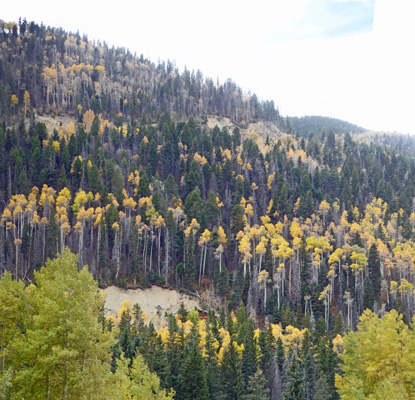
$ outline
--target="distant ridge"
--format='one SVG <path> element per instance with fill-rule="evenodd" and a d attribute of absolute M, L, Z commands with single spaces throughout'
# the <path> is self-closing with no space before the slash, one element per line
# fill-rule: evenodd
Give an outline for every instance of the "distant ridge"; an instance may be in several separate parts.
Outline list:
<path fill-rule="evenodd" d="M 301 117 L 288 117 L 293 131 L 297 132 L 300 136 L 304 136 L 308 137 L 311 133 L 318 134 L 325 130 L 327 132 L 331 130 L 338 134 L 344 134 L 348 132 L 354 134 L 362 133 L 366 131 L 366 129 L 351 123 L 338 119 L 329 117 L 319 116 L 305 116 Z"/>

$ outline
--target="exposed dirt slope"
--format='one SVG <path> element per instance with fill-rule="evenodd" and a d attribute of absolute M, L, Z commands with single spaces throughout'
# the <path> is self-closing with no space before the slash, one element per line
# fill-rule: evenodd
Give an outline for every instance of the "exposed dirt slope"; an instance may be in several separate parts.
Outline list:
<path fill-rule="evenodd" d="M 132 304 L 139 304 L 142 310 L 149 315 L 149 319 L 156 315 L 159 309 L 162 315 L 166 312 L 176 313 L 180 306 L 181 302 L 183 302 L 186 309 L 191 310 L 199 306 L 199 301 L 187 295 L 182 294 L 177 291 L 154 286 L 148 289 L 122 289 L 114 286 L 110 286 L 102 290 L 106 295 L 105 307 L 106 309 L 106 315 L 117 316 L 117 311 L 121 308 L 121 304 L 126 300 L 130 300 Z"/>
<path fill-rule="evenodd" d="M 263 121 L 259 121 L 255 123 L 250 123 L 247 128 L 240 128 L 241 135 L 243 139 L 244 139 L 254 132 L 258 134 L 262 138 L 264 142 L 267 136 L 272 140 L 276 141 L 278 138 L 287 136 L 287 134 L 279 130 L 276 125 L 270 122 Z M 227 127 L 231 132 L 235 126 L 229 118 L 225 118 L 213 116 L 209 116 L 207 121 L 207 125 L 209 129 L 213 129 L 217 125 L 219 129 Z"/>

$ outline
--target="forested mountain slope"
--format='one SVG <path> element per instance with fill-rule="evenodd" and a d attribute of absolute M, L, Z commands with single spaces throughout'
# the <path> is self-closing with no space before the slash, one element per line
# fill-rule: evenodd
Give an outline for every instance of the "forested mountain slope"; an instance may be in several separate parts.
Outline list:
<path fill-rule="evenodd" d="M 324 131 L 328 132 L 328 131 L 332 130 L 339 134 L 352 133 L 364 133 L 365 129 L 351 123 L 337 119 L 333 118 L 317 116 L 304 116 L 300 118 L 298 117 L 289 117 L 289 120 L 292 130 L 302 136 L 308 137 L 311 134 L 318 134 Z"/>
<path fill-rule="evenodd" d="M 90 109 L 96 114 L 103 113 L 105 117 L 114 120 L 121 111 L 123 122 L 139 119 L 144 111 L 150 118 L 157 119 L 161 113 L 167 110 L 179 120 L 191 117 L 201 120 L 210 113 L 225 116 L 242 125 L 259 119 L 282 123 L 280 116 L 272 101 L 260 102 L 255 94 L 251 96 L 244 95 L 241 88 L 228 79 L 223 85 L 209 78 L 204 79 L 202 73 L 185 70 L 180 74 L 174 63 L 169 61 L 156 64 L 123 48 L 109 48 L 107 44 L 90 42 L 86 36 L 82 37 L 78 34 L 69 34 L 61 29 L 49 28 L 32 22 L 28 24 L 25 20 L 18 25 L 2 23 L 0 27 L 2 61 L 0 65 L 1 84 L 0 89 L 1 99 L 0 110 L 3 117 L 7 122 L 15 110 L 14 104 L 10 104 L 10 98 L 14 93 L 20 101 L 20 105 L 24 107 L 24 94 L 27 90 L 30 95 L 30 105 L 41 112 L 63 113 L 76 116 Z"/>
<path fill-rule="evenodd" d="M 102 287 L 111 283 L 122 286 L 158 283 L 193 292 L 212 288 L 223 300 L 228 312 L 241 310 L 236 322 L 222 310 L 221 328 L 227 330 L 231 346 L 225 348 L 229 357 L 261 357 L 261 368 L 273 392 L 271 374 L 277 374 L 275 360 L 266 352 L 276 349 L 279 336 L 289 350 L 294 339 L 285 339 L 296 329 L 294 337 L 305 355 L 311 345 L 303 327 L 315 332 L 310 358 L 322 354 L 318 369 L 330 375 L 322 384 L 336 399 L 331 338 L 346 329 L 354 329 L 363 310 L 368 308 L 381 314 L 394 308 L 403 313 L 406 322 L 414 315 L 414 267 L 415 181 L 414 138 L 395 134 L 364 133 L 346 126 L 316 132 L 313 124 L 306 135 L 294 133 L 272 103 L 246 95 L 232 82 L 216 83 L 188 70 L 180 73 L 171 62 L 156 65 L 125 50 L 87 41 L 85 37 L 23 21 L 17 24 L 0 23 L 0 213 L 0 275 L 10 270 L 17 281 L 30 282 L 46 260 L 64 252 L 65 245 L 78 255 L 79 268 L 87 264 L 90 272 Z M 125 354 L 138 337 L 156 341 L 157 333 L 141 326 L 133 328 L 130 314 L 125 333 L 121 327 L 118 338 Z M 178 368 L 168 376 L 154 364 L 149 370 L 157 372 L 164 386 L 182 390 Z M 290 353 L 286 365 L 282 349 L 278 374 L 295 379 L 297 354 Z M 201 356 L 196 352 L 197 335 L 194 331 L 185 347 L 183 335 L 179 360 Z M 244 380 L 238 383 L 247 389 L 257 369 L 258 363 L 245 360 Z M 251 130 L 249 123 L 266 124 L 272 124 L 273 136 Z M 214 118 L 228 118 L 233 128 L 207 125 Z M 269 330 L 256 334 L 254 345 L 254 322 L 246 319 L 245 309 L 259 327 L 269 326 Z M 170 338 L 185 329 L 170 320 Z M 218 355 L 227 334 L 216 333 Z M 261 347 L 249 353 L 240 347 L 243 343 Z M 173 341 L 169 368 L 176 368 Z M 53 130 L 46 127 L 53 119 L 60 121 Z M 318 388 L 307 389 L 312 399 Z M 310 371 L 317 385 L 320 375 Z M 287 379 L 283 386 L 285 391 L 291 390 Z M 193 398 L 180 393 L 178 398 Z M 210 316 L 211 329 L 215 318 Z"/>
<path fill-rule="evenodd" d="M 356 137 L 329 132 L 302 138 L 283 134 L 269 140 L 251 131 L 242 143 L 237 114 L 243 113 L 244 123 L 263 116 L 268 103 L 244 98 L 240 90 L 226 91 L 224 85 L 208 90 L 209 84 L 173 69 L 138 59 L 122 49 L 109 49 L 56 29 L 21 23 L 19 30 L 3 28 L 0 64 L 3 127 L 0 131 L 0 185 L 2 200 L 1 269 L 12 269 L 19 278 L 30 277 L 34 269 L 68 245 L 79 254 L 80 264 L 88 263 L 91 271 L 102 284 L 160 282 L 186 288 L 213 284 L 222 296 L 231 296 L 231 304 L 237 305 L 241 299 L 261 315 L 276 314 L 291 301 L 305 310 L 312 303 L 314 314 L 325 315 L 328 324 L 332 313 L 345 312 L 345 292 L 354 299 L 349 324 L 360 314 L 367 300 L 372 305 L 394 305 L 388 289 L 392 282 L 412 281 L 412 274 L 405 266 L 405 252 L 411 255 L 414 218 L 413 209 L 415 162 L 404 152 L 415 145 L 411 137 L 381 135 Z M 73 116 L 73 120 L 50 132 L 35 117 L 41 114 Z M 202 122 L 210 112 L 233 119 L 234 130 L 210 128 Z M 160 97 L 160 87 L 179 81 L 180 93 L 169 91 Z M 377 264 L 372 266 L 369 251 L 373 244 Z M 413 304 L 408 296 L 402 303 L 412 313 Z M 320 296 L 327 297 L 325 312 Z M 179 104 L 193 104 L 190 108 L 180 108 Z M 282 124 L 275 109 L 273 118 Z M 367 288 L 374 288 L 369 300 Z M 233 104 L 230 109 L 219 104 Z"/>

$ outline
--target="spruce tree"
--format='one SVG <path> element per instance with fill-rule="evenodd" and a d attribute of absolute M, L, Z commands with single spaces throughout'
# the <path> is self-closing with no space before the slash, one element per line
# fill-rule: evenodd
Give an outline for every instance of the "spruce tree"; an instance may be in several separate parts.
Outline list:
<path fill-rule="evenodd" d="M 313 400 L 314 389 L 315 369 L 315 365 L 314 358 L 311 346 L 311 337 L 308 331 L 306 331 L 302 343 L 301 350 L 301 354 L 303 363 L 304 375 L 304 382 L 305 398 L 308 400 Z"/>
<path fill-rule="evenodd" d="M 214 346 L 215 338 L 210 325 L 207 325 L 207 333 L 205 341 L 205 347 L 207 356 L 205 360 L 206 372 L 206 379 L 208 390 L 208 398 L 211 400 L 216 400 L 218 395 L 219 389 L 218 385 L 219 375 L 219 371 L 218 366 L 216 360 L 216 351 Z"/>
<path fill-rule="evenodd" d="M 223 400 L 239 400 L 243 399 L 244 387 L 241 365 L 241 361 L 235 347 L 236 343 L 231 339 L 228 348 L 225 350 L 221 365 L 220 389 L 221 389 Z"/>
<path fill-rule="evenodd" d="M 321 337 L 318 345 L 316 359 L 317 362 L 316 371 L 318 378 L 318 380 L 323 379 L 326 381 L 318 382 L 317 381 L 316 386 L 324 386 L 326 387 L 325 391 L 329 394 L 329 400 L 337 400 L 339 396 L 335 388 L 335 375 L 337 371 L 337 358 L 335 354 L 333 348 L 333 342 L 325 337 Z"/>
<path fill-rule="evenodd" d="M 183 400 L 208 400 L 208 389 L 202 357 L 196 337 L 191 340 L 190 348 L 184 362 L 181 374 L 181 388 L 180 393 Z"/>
<path fill-rule="evenodd" d="M 284 400 L 306 400 L 306 392 L 304 386 L 304 378 L 303 367 L 301 362 L 298 358 L 296 350 L 292 350 L 289 359 L 289 366 L 287 370 L 286 384 L 284 392 Z"/>
<path fill-rule="evenodd" d="M 373 243 L 370 248 L 369 251 L 368 261 L 369 277 L 373 290 L 375 300 L 379 300 L 381 292 L 381 280 L 382 280 L 380 268 L 380 257 L 377 248 L 376 244 Z"/>
<path fill-rule="evenodd" d="M 244 400 L 268 400 L 269 389 L 267 386 L 267 382 L 263 373 L 259 368 L 251 378 L 250 376 L 248 383 L 245 396 L 244 395 Z"/>

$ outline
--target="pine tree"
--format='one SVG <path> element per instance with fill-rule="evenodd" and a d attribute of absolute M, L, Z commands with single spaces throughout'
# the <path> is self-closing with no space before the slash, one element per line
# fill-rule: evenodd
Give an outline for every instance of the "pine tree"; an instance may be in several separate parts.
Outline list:
<path fill-rule="evenodd" d="M 376 300 L 380 300 L 381 288 L 381 279 L 382 281 L 380 266 L 380 257 L 377 248 L 376 244 L 373 243 L 370 248 L 369 251 L 368 261 L 369 277 L 372 287 L 373 287 L 374 297 Z"/>
<path fill-rule="evenodd" d="M 160 380 L 162 387 L 167 388 L 168 386 L 168 367 L 164 352 L 164 348 L 163 343 L 160 336 L 156 331 L 151 321 L 148 327 L 143 335 L 142 342 L 140 346 L 140 351 L 143 356 L 145 361 L 147 364 L 150 371 L 156 373 Z"/>
<path fill-rule="evenodd" d="M 316 383 L 316 386 L 322 385 L 326 388 L 324 389 L 328 394 L 330 400 L 337 400 L 339 397 L 337 392 L 335 388 L 335 376 L 337 369 L 337 359 L 333 349 L 333 342 L 325 337 L 321 337 L 318 345 L 316 359 L 317 362 L 316 371 L 318 377 L 325 380 L 325 382 Z"/>
<path fill-rule="evenodd" d="M 239 336 L 242 330 L 242 326 L 239 330 L 238 339 L 244 344 L 244 351 L 242 355 L 242 372 L 244 377 L 244 381 L 246 385 L 247 385 L 251 376 L 253 376 L 257 369 L 257 349 L 256 344 L 254 338 L 254 330 L 253 321 L 249 320 L 244 322 L 245 334 L 242 342 L 242 338 L 239 339 Z"/>
<path fill-rule="evenodd" d="M 201 182 L 199 171 L 197 165 L 195 161 L 192 161 L 190 164 L 189 170 L 185 177 L 186 189 L 186 195 L 190 194 L 195 188 L 200 188 Z"/>
<path fill-rule="evenodd" d="M 207 356 L 205 361 L 206 369 L 206 380 L 209 394 L 208 397 L 210 400 L 214 400 L 217 398 L 219 390 L 218 384 L 219 376 L 219 371 L 216 359 L 216 351 L 214 345 L 215 338 L 210 325 L 207 325 L 207 333 L 205 341 L 205 348 Z"/>
<path fill-rule="evenodd" d="M 308 400 L 312 400 L 314 392 L 315 367 L 314 357 L 312 352 L 311 343 L 311 336 L 307 330 L 302 341 L 301 351 L 304 373 L 304 384 L 305 398 Z"/>
<path fill-rule="evenodd" d="M 302 364 L 298 358 L 297 354 L 294 349 L 291 353 L 289 360 L 289 367 L 287 373 L 287 380 L 284 392 L 284 400 L 306 400 L 306 393 L 304 387 L 303 368 Z"/>
<path fill-rule="evenodd" d="M 276 358 L 278 367 L 280 371 L 280 375 L 282 376 L 283 369 L 285 361 L 285 357 L 284 346 L 281 338 L 280 336 L 277 340 L 276 351 Z"/>
<path fill-rule="evenodd" d="M 208 388 L 201 354 L 197 340 L 197 338 L 193 338 L 187 355 L 184 361 L 182 372 L 181 387 L 180 393 L 183 400 L 208 400 Z"/>
<path fill-rule="evenodd" d="M 59 191 L 68 186 L 65 169 L 64 165 L 62 165 L 60 171 L 57 183 L 57 188 Z"/>
<path fill-rule="evenodd" d="M 250 377 L 248 383 L 245 396 L 244 395 L 244 400 L 267 400 L 268 398 L 269 391 L 266 380 L 262 371 L 258 369 L 253 376 Z"/>
<path fill-rule="evenodd" d="M 241 366 L 241 361 L 235 347 L 236 343 L 231 339 L 228 348 L 225 350 L 221 366 L 221 373 L 220 384 L 222 395 L 224 400 L 239 400 L 243 399 L 244 387 L 242 371 Z"/>

